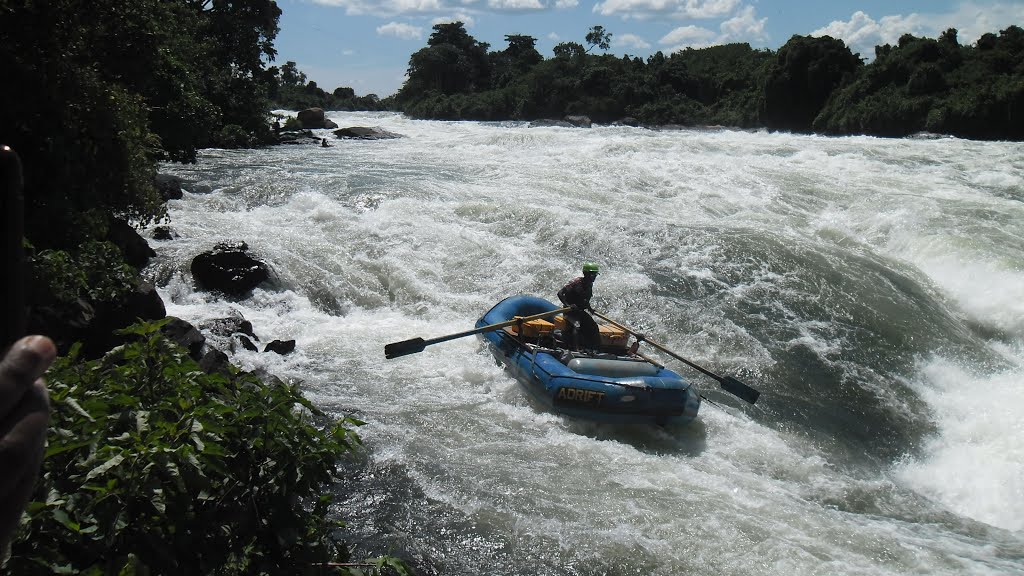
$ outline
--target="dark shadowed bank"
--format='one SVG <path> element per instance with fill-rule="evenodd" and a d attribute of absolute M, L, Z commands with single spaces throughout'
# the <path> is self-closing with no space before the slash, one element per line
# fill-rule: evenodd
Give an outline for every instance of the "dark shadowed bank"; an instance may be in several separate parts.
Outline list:
<path fill-rule="evenodd" d="M 0 141 L 16 150 L 24 167 L 25 245 L 29 254 L 27 302 L 30 331 L 54 338 L 62 356 L 47 375 L 52 401 L 52 417 L 43 469 L 3 572 L 21 574 L 84 573 L 111 574 L 403 573 L 407 569 L 390 557 L 353 561 L 337 533 L 338 519 L 327 515 L 329 487 L 340 482 L 340 463 L 360 448 L 356 420 L 332 421 L 305 400 L 298 388 L 271 375 L 242 373 L 192 325 L 166 317 L 162 300 L 138 274 L 153 252 L 134 229 L 166 220 L 166 199 L 181 197 L 173 182 L 155 176 L 159 161 L 192 161 L 200 148 L 251 146 L 276 142 L 268 112 L 282 80 L 279 70 L 264 63 L 273 57 L 280 10 L 274 1 L 210 2 L 143 0 L 0 2 L 0 49 L 4 90 L 0 91 Z M 245 338 L 244 318 L 231 326 L 203 327 Z M 265 344 L 272 351 L 288 353 L 288 342 Z"/>

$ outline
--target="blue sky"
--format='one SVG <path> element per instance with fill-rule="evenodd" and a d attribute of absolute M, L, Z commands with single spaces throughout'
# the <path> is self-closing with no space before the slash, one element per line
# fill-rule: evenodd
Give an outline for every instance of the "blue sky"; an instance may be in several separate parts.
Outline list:
<path fill-rule="evenodd" d="M 971 44 L 984 32 L 998 32 L 1012 24 L 1024 26 L 1024 0 L 595 0 L 276 0 L 283 12 L 275 45 L 278 51 L 277 64 L 292 61 L 323 89 L 330 91 L 339 86 L 351 86 L 359 96 L 372 93 L 385 98 L 401 87 L 410 55 L 425 46 L 434 24 L 462 20 L 472 36 L 498 50 L 506 48 L 505 34 L 522 34 L 536 37 L 538 50 L 547 58 L 556 44 L 569 41 L 585 44 L 585 35 L 592 26 L 600 25 L 613 34 L 610 54 L 646 57 L 660 50 L 667 54 L 682 47 L 698 47 L 733 42 L 746 42 L 757 48 L 779 49 L 793 34 L 839 37 L 864 58 L 873 56 L 875 44 L 894 43 L 904 32 L 933 38 L 949 27 L 958 28 L 961 43 Z"/>

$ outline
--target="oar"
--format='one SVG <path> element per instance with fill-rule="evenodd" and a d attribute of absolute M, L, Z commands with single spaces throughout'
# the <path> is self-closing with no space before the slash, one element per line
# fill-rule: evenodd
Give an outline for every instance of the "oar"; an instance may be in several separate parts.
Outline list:
<path fill-rule="evenodd" d="M 501 328 L 551 316 L 570 311 L 572 307 L 565 307 L 529 316 L 521 317 L 467 331 L 431 339 L 415 338 L 408 340 L 387 344 L 385 348 L 385 355 L 387 359 L 420 352 L 427 346 L 472 335 L 496 330 Z"/>
<path fill-rule="evenodd" d="M 730 376 L 719 376 L 701 367 L 671 351 L 656 342 L 650 340 L 643 335 L 593 310 L 592 313 L 613 325 L 634 335 L 640 341 L 646 342 L 663 352 L 683 362 L 689 366 L 718 381 L 722 388 L 728 392 L 751 404 L 755 403 L 759 396 L 760 392 Z"/>

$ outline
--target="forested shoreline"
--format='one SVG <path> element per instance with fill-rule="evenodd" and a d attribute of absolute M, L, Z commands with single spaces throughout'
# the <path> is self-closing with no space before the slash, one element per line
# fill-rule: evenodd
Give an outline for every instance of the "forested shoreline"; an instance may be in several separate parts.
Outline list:
<path fill-rule="evenodd" d="M 903 35 L 897 44 L 876 47 L 873 61 L 866 64 L 841 41 L 830 37 L 795 36 L 776 51 L 754 49 L 744 43 L 678 51 L 667 56 L 660 52 L 646 58 L 592 54 L 593 48 L 608 49 L 611 33 L 596 25 L 586 36 L 588 47 L 570 41 L 555 46 L 553 58 L 544 58 L 535 48 L 536 38 L 519 35 L 506 35 L 507 47 L 497 52 L 468 34 L 462 23 L 436 24 L 426 47 L 411 55 L 407 80 L 395 97 L 395 108 L 414 118 L 457 120 L 531 120 L 583 114 L 602 124 L 628 119 L 644 125 L 723 126 L 840 135 L 862 134 L 895 137 L 926 132 L 978 139 L 1024 140 L 1024 30 L 1012 24 L 998 34 L 985 33 L 974 44 L 962 44 L 955 29 L 946 30 L 936 39 Z"/>
<path fill-rule="evenodd" d="M 206 371 L 164 333 L 160 313 L 133 327 L 129 303 L 139 296 L 146 259 L 132 254 L 136 229 L 167 221 L 168 192 L 157 184 L 160 162 L 194 162 L 199 150 L 210 147 L 239 148 L 275 145 L 273 109 L 394 110 L 415 118 L 455 120 L 531 120 L 584 114 L 599 122 L 727 126 L 835 134 L 899 136 L 925 131 L 972 138 L 1024 140 L 1024 31 L 1015 25 L 965 46 L 951 29 L 936 40 L 904 36 L 896 46 L 879 46 L 874 61 L 866 65 L 838 39 L 796 36 L 775 52 L 733 44 L 641 58 L 592 53 L 609 47 L 611 33 L 596 25 L 582 43 L 560 43 L 552 57 L 541 56 L 530 36 L 508 35 L 508 47 L 497 52 L 469 35 L 462 23 L 437 24 L 426 46 L 410 56 L 408 79 L 395 96 L 357 95 L 348 87 L 326 92 L 290 62 L 272 66 L 281 10 L 273 0 L 58 0 L 53 2 L 0 0 L 0 50 L 6 89 L 0 92 L 0 143 L 11 146 L 23 161 L 30 330 L 56 339 L 63 357 L 50 374 L 55 424 L 41 481 L 10 562 L 22 573 L 83 572 L 112 573 L 242 573 L 310 570 L 314 563 L 349 560 L 344 543 L 335 540 L 322 489 L 340 474 L 333 461 L 358 448 L 357 421 L 332 422 L 314 409 L 294 386 L 230 369 Z M 281 442 L 265 439 L 254 455 L 245 451 L 269 418 L 274 419 Z M 286 466 L 295 451 L 317 455 Z M 222 522 L 215 538 L 203 533 L 214 522 Z M 271 409 L 299 404 L 304 412 Z M 374 565 L 403 569 L 385 558 Z M 265 523 L 269 508 L 278 524 Z"/>

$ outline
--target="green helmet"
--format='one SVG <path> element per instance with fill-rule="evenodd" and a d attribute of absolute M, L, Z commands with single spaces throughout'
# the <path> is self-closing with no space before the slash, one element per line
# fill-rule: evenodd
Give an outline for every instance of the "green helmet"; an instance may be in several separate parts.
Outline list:
<path fill-rule="evenodd" d="M 585 263 L 582 269 L 584 274 L 590 273 L 597 274 L 599 273 L 599 268 L 597 264 L 593 263 Z"/>

